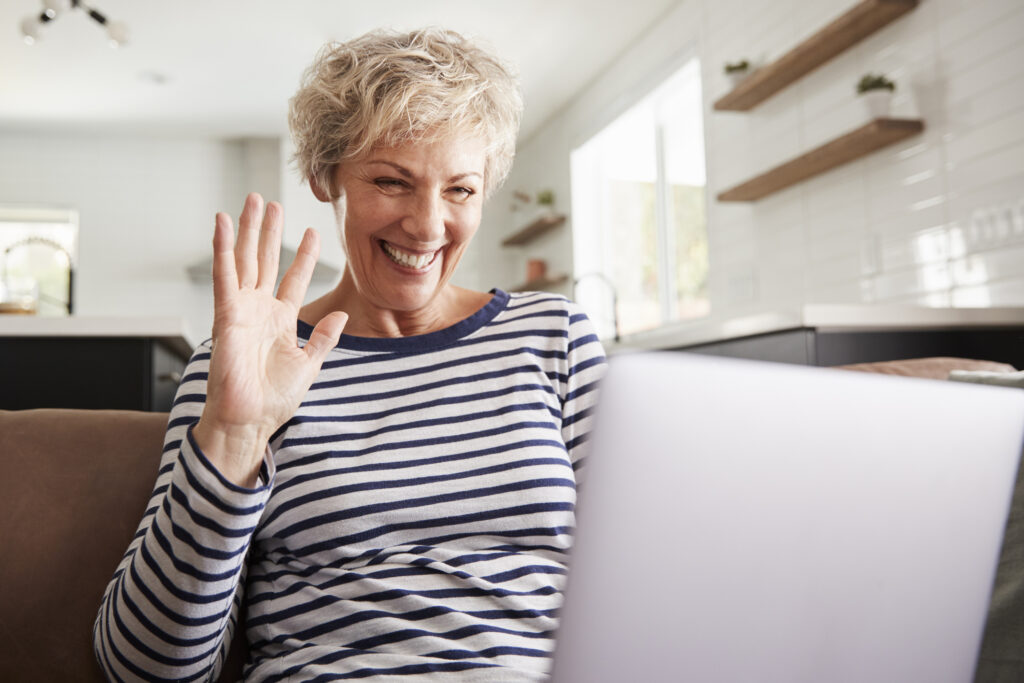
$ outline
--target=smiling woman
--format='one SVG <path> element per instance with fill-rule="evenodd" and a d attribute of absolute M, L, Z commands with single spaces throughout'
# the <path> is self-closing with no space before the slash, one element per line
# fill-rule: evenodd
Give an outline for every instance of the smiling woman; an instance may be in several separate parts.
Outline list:
<path fill-rule="evenodd" d="M 246 681 L 397 677 L 468 681 L 537 681 L 546 678 L 574 526 L 575 481 L 582 464 L 604 353 L 584 313 L 565 298 L 545 293 L 475 292 L 450 285 L 451 276 L 480 224 L 485 197 L 499 185 L 510 168 L 521 106 L 515 81 L 498 61 L 452 32 L 431 30 L 405 34 L 375 33 L 323 50 L 292 103 L 291 121 L 300 168 L 318 199 L 332 204 L 348 260 L 342 279 L 328 295 L 302 305 L 319 246 L 317 233 L 308 230 L 275 295 L 283 208 L 254 194 L 246 199 L 236 238 L 229 216 L 217 214 L 214 241 L 214 337 L 197 348 L 177 392 L 153 495 L 138 531 L 106 591 L 94 629 L 97 658 L 109 677 L 118 680 L 212 680 L 219 674 L 235 628 L 244 628 L 248 647 Z"/>

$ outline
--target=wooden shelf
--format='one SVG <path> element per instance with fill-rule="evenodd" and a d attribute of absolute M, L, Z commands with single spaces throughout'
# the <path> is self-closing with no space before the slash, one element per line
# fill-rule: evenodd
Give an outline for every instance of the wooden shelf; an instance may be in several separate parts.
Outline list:
<path fill-rule="evenodd" d="M 502 246 L 516 246 L 528 243 L 534 239 L 547 232 L 562 225 L 566 219 L 566 215 L 556 214 L 544 216 L 538 218 L 514 234 L 507 238 L 502 242 Z"/>
<path fill-rule="evenodd" d="M 879 118 L 871 121 L 867 124 L 737 186 L 718 194 L 718 201 L 755 201 L 802 181 L 859 158 L 879 149 L 920 133 L 924 128 L 923 121 L 916 119 Z"/>
<path fill-rule="evenodd" d="M 547 291 L 551 288 L 563 285 L 569 280 L 568 275 L 561 275 L 559 276 L 547 277 L 535 279 L 512 287 L 510 291 L 516 292 L 523 291 Z"/>
<path fill-rule="evenodd" d="M 879 29 L 916 7 L 918 0 L 863 0 L 840 16 L 772 63 L 756 70 L 733 90 L 715 102 L 713 109 L 723 111 L 748 111 L 763 101 Z"/>

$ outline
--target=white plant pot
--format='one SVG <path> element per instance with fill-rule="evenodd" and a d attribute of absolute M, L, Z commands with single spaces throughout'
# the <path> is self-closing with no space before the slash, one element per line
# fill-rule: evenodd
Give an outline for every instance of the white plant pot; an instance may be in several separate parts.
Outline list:
<path fill-rule="evenodd" d="M 893 93 L 887 89 L 877 89 L 863 93 L 860 95 L 865 105 L 869 117 L 873 119 L 889 117 L 891 109 L 891 104 Z"/>
<path fill-rule="evenodd" d="M 750 76 L 751 70 L 749 69 L 743 71 L 726 73 L 727 79 L 729 80 L 731 88 L 735 89 L 738 85 L 744 81 Z"/>

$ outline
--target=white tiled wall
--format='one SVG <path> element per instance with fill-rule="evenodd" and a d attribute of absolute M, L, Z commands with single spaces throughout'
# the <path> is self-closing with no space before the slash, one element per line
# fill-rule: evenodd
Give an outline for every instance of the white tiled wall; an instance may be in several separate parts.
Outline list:
<path fill-rule="evenodd" d="M 806 303 L 916 303 L 938 306 L 1024 305 L 1024 3 L 1019 0 L 921 0 L 917 8 L 747 113 L 714 112 L 710 105 L 729 89 L 721 65 L 742 58 L 769 62 L 854 5 L 857 0 L 686 0 L 648 32 L 573 104 L 522 145 L 509 189 L 553 187 L 568 201 L 568 153 L 587 129 L 660 63 L 669 62 L 685 42 L 695 46 L 703 62 L 709 197 L 861 125 L 868 118 L 854 93 L 856 81 L 866 72 L 883 72 L 898 83 L 892 115 L 923 118 L 926 132 L 752 204 L 709 202 L 712 315 L 716 319 L 782 309 Z M 527 257 L 544 256 L 570 269 L 571 234 L 558 235 L 522 251 L 499 250 L 495 242 L 515 229 L 499 195 L 493 203 L 487 254 L 495 267 L 482 269 L 513 282 Z"/>
<path fill-rule="evenodd" d="M 743 208 L 715 203 L 711 206 L 713 305 L 728 315 L 767 310 L 797 303 L 905 302 L 932 305 L 1024 305 L 1024 229 L 1024 5 L 1019 0 L 922 0 L 917 8 L 746 114 L 706 111 L 711 195 L 860 125 L 867 117 L 852 92 L 863 72 L 883 72 L 898 83 L 892 115 L 924 118 L 925 133 Z M 708 105 L 729 89 L 720 65 L 744 56 L 771 60 L 854 4 L 851 0 L 717 1 L 703 1 L 702 53 Z M 752 272 L 757 285 L 739 292 L 729 283 Z M 724 256 L 734 251 L 750 258 Z"/>

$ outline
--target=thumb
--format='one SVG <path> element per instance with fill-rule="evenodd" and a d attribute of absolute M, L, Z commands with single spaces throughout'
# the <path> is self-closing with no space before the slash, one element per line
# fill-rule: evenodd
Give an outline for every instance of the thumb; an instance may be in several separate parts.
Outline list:
<path fill-rule="evenodd" d="M 347 313 L 336 311 L 324 317 L 315 327 L 304 349 L 308 357 L 315 365 L 317 369 L 321 366 L 331 349 L 335 347 L 349 318 Z"/>

